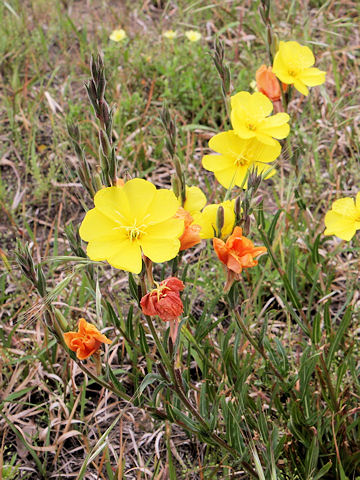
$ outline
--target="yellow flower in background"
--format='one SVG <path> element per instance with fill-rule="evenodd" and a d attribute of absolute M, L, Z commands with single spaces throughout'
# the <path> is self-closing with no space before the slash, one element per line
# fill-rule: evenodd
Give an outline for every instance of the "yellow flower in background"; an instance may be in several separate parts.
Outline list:
<path fill-rule="evenodd" d="M 95 208 L 88 211 L 80 227 L 79 233 L 82 239 L 88 243 L 87 252 L 90 259 L 97 261 L 105 260 L 113 267 L 135 273 L 140 273 L 142 266 L 142 253 L 152 261 L 161 263 L 172 259 L 178 254 L 180 246 L 179 238 L 182 234 L 184 229 L 184 220 L 173 218 L 179 207 L 179 203 L 175 195 L 172 191 L 164 189 L 158 189 L 151 183 L 142 179 L 135 178 L 125 183 L 124 187 L 110 187 L 99 190 L 94 197 Z"/>
<path fill-rule="evenodd" d="M 177 34 L 177 32 L 173 30 L 167 30 L 162 33 L 162 36 L 166 38 L 171 40 L 176 38 Z"/>
<path fill-rule="evenodd" d="M 109 37 L 112 40 L 116 42 L 119 42 L 125 39 L 127 35 L 126 36 L 126 32 L 122 29 L 116 29 L 118 30 L 114 30 Z"/>
<path fill-rule="evenodd" d="M 348 241 L 355 235 L 356 231 L 360 229 L 360 193 L 358 191 L 355 202 L 353 198 L 347 197 L 339 199 L 333 202 L 331 210 L 326 213 L 325 218 L 325 222 L 326 230 L 324 231 L 324 235 L 335 235 L 341 239 Z"/>
<path fill-rule="evenodd" d="M 186 186 L 186 197 L 185 202 L 183 208 L 187 211 L 193 216 L 195 213 L 199 213 L 203 208 L 206 204 L 207 200 L 205 195 L 199 187 L 193 186 L 190 187 Z"/>
<path fill-rule="evenodd" d="M 228 200 L 219 204 L 211 204 L 205 207 L 203 211 L 199 213 L 193 215 L 194 223 L 201 226 L 200 237 L 203 239 L 207 239 L 212 238 L 215 236 L 217 229 L 217 214 L 219 206 L 222 206 L 224 210 L 224 224 L 221 231 L 221 238 L 225 238 L 232 233 L 235 221 L 235 217 L 234 208 L 235 200 Z"/>
<path fill-rule="evenodd" d="M 245 180 L 249 169 L 256 168 L 259 175 L 271 167 L 267 164 L 274 161 L 280 155 L 281 147 L 277 141 L 274 145 L 268 145 L 259 141 L 255 138 L 248 140 L 242 139 L 232 131 L 228 131 L 217 134 L 209 140 L 209 147 L 220 155 L 211 154 L 203 156 L 202 163 L 203 167 L 208 170 L 214 172 L 216 178 L 222 186 L 228 189 L 237 186 L 247 189 L 247 179 Z M 269 178 L 275 174 L 275 170 L 273 170 L 264 178 Z"/>
<path fill-rule="evenodd" d="M 320 85 L 325 82 L 326 72 L 313 67 L 315 60 L 314 55 L 308 46 L 302 46 L 298 43 L 294 41 L 285 42 L 281 41 L 277 52 L 274 59 L 273 72 L 284 84 L 293 84 L 296 89 L 301 93 L 306 96 L 309 92 L 307 87 L 310 86 L 310 87 Z"/>
<path fill-rule="evenodd" d="M 290 116 L 285 113 L 279 113 L 269 116 L 273 109 L 273 104 L 264 94 L 257 92 L 251 94 L 248 92 L 242 91 L 231 97 L 231 121 L 235 134 L 244 139 L 250 139 L 254 138 L 268 145 L 276 145 L 279 143 L 271 137 L 278 139 L 282 139 L 287 137 L 290 130 L 288 123 Z"/>
<path fill-rule="evenodd" d="M 190 30 L 186 32 L 185 31 L 185 35 L 187 39 L 191 42 L 196 42 L 200 40 L 201 36 L 202 36 L 200 32 L 192 30 Z"/>

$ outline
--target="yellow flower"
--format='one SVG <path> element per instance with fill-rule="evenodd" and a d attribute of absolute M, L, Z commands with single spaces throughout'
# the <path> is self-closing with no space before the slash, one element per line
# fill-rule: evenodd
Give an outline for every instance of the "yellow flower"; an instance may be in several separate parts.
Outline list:
<path fill-rule="evenodd" d="M 126 38 L 126 32 L 122 29 L 117 29 L 112 32 L 109 38 L 114 41 L 117 42 L 119 42 Z"/>
<path fill-rule="evenodd" d="M 356 196 L 356 202 L 353 198 L 347 197 L 336 200 L 332 205 L 332 209 L 325 214 L 325 222 L 326 230 L 324 231 L 324 235 L 335 235 L 344 240 L 349 241 L 355 235 L 356 231 L 360 229 L 360 192 L 358 192 Z"/>
<path fill-rule="evenodd" d="M 200 237 L 203 239 L 207 239 L 212 238 L 215 236 L 217 229 L 217 213 L 219 206 L 222 206 L 224 210 L 224 224 L 221 231 L 221 238 L 225 238 L 232 233 L 235 221 L 234 205 L 235 201 L 233 200 L 228 200 L 219 204 L 211 204 L 205 207 L 201 213 L 194 214 L 194 223 L 201 226 Z"/>
<path fill-rule="evenodd" d="M 162 33 L 162 36 L 166 38 L 171 40 L 176 38 L 177 34 L 177 32 L 173 30 L 167 30 Z"/>
<path fill-rule="evenodd" d="M 293 84 L 296 89 L 305 96 L 309 94 L 307 86 L 315 86 L 320 85 L 325 82 L 325 72 L 313 67 L 315 60 L 313 53 L 307 46 L 302 46 L 298 43 L 294 41 L 285 42 L 281 41 L 277 52 L 274 59 L 273 71 L 278 78 L 285 84 Z"/>
<path fill-rule="evenodd" d="M 285 113 L 279 113 L 269 116 L 273 109 L 273 104 L 264 94 L 257 92 L 251 94 L 248 92 L 242 91 L 231 97 L 231 120 L 234 131 L 239 137 L 246 139 L 257 138 L 259 141 L 273 146 L 279 143 L 271 137 L 282 139 L 289 135 L 290 128 L 287 122 L 289 121 L 289 115 Z"/>
<path fill-rule="evenodd" d="M 206 196 L 199 187 L 194 186 L 190 187 L 186 186 L 186 197 L 184 205 L 184 209 L 189 212 L 192 217 L 195 213 L 199 213 L 206 204 Z"/>
<path fill-rule="evenodd" d="M 203 157 L 202 162 L 203 167 L 208 170 L 214 172 L 216 178 L 222 186 L 228 189 L 236 185 L 240 187 L 247 188 L 247 179 L 245 180 L 248 170 L 253 167 L 257 169 L 258 174 L 264 172 L 270 168 L 268 163 L 273 161 L 280 155 L 281 147 L 277 141 L 275 145 L 268 145 L 260 142 L 255 138 L 248 140 L 242 139 L 232 131 L 228 131 L 217 134 L 209 140 L 209 147 L 221 155 L 210 154 Z M 272 170 L 265 178 L 269 178 L 275 174 L 275 170 Z"/>
<path fill-rule="evenodd" d="M 201 33 L 197 31 L 192 30 L 188 30 L 190 31 L 185 32 L 185 35 L 190 42 L 195 42 L 199 41 L 201 37 Z"/>
<path fill-rule="evenodd" d="M 124 187 L 110 187 L 99 190 L 94 197 L 95 208 L 87 212 L 79 231 L 81 238 L 88 243 L 87 252 L 90 259 L 97 261 L 105 260 L 113 267 L 139 274 L 142 267 L 142 253 L 154 262 L 165 262 L 175 257 L 179 251 L 180 245 L 179 238 L 182 234 L 184 229 L 184 220 L 173 218 L 179 206 L 179 202 L 172 191 L 164 189 L 157 190 L 155 186 L 146 180 L 135 178 L 125 183 Z"/>

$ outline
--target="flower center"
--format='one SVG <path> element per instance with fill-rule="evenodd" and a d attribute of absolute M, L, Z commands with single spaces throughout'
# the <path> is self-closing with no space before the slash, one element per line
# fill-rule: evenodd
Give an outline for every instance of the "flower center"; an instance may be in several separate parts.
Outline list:
<path fill-rule="evenodd" d="M 256 125 L 252 123 L 248 123 L 247 126 L 249 130 L 254 131 L 256 130 Z"/>
<path fill-rule="evenodd" d="M 288 69 L 288 75 L 292 77 L 296 77 L 298 73 L 299 72 L 295 69 L 293 68 L 289 68 L 291 69 Z"/>
<path fill-rule="evenodd" d="M 137 225 L 137 220 L 135 219 L 134 223 L 132 226 L 128 226 L 124 227 L 126 231 L 128 237 L 131 242 L 137 240 L 144 234 L 145 234 L 145 230 L 144 229 L 145 225 Z"/>
<path fill-rule="evenodd" d="M 172 289 L 165 284 L 167 283 L 160 284 L 160 285 L 156 282 L 154 282 L 157 287 L 156 289 L 151 290 L 150 294 L 155 294 L 157 295 L 157 299 L 158 301 L 164 296 L 166 296 L 167 295 L 163 293 L 165 292 L 163 291 L 170 290 Z"/>
<path fill-rule="evenodd" d="M 238 166 L 245 166 L 249 163 L 247 159 L 244 156 L 240 154 L 238 156 L 235 161 L 235 165 Z"/>

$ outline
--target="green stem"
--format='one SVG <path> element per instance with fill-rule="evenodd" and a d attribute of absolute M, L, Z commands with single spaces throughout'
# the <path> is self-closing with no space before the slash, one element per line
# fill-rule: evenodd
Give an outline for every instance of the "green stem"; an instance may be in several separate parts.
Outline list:
<path fill-rule="evenodd" d="M 264 348 L 265 347 L 260 346 L 256 340 L 252 337 L 247 328 L 247 327 L 243 321 L 239 312 L 238 309 L 235 309 L 235 316 L 237 323 L 239 327 L 242 331 L 247 339 L 255 349 L 263 358 L 268 364 L 275 375 L 284 383 L 286 383 L 285 379 L 269 358 Z"/>
<path fill-rule="evenodd" d="M 171 361 L 162 344 L 158 336 L 151 317 L 145 315 L 147 322 L 156 345 L 159 352 L 162 360 L 166 367 L 170 375 L 171 379 L 174 383 L 176 383 L 174 371 L 172 366 Z"/>

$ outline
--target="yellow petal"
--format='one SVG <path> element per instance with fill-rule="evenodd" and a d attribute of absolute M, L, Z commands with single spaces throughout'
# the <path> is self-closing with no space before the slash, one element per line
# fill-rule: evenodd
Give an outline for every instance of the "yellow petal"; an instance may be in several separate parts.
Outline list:
<path fill-rule="evenodd" d="M 178 253 L 181 245 L 179 240 L 176 238 L 168 239 L 170 238 L 159 238 L 147 236 L 143 236 L 141 240 L 141 247 L 143 252 L 148 258 L 154 262 L 161 263 L 173 259 Z"/>
<path fill-rule="evenodd" d="M 268 116 L 272 112 L 273 108 L 272 102 L 263 94 L 259 92 L 256 92 L 252 94 L 248 92 L 242 91 L 231 97 L 231 107 L 235 114 L 241 116 L 245 114 L 247 118 L 248 117 L 252 117 L 258 119 Z"/>
<path fill-rule="evenodd" d="M 279 142 L 275 141 L 274 140 L 274 144 L 268 145 L 261 142 L 256 139 L 250 141 L 247 147 L 246 156 L 250 160 L 259 162 L 268 163 L 273 161 L 280 155 L 281 151 L 281 146 Z"/>
<path fill-rule="evenodd" d="M 94 200 L 95 208 L 102 213 L 115 222 L 127 223 L 131 217 L 131 211 L 126 197 L 123 191 L 123 187 L 119 187 L 115 186 L 101 189 L 95 195 Z"/>
<path fill-rule="evenodd" d="M 236 167 L 238 168 L 232 167 L 234 168 L 230 168 L 216 171 L 215 176 L 219 183 L 227 189 L 236 185 L 240 187 L 243 183 L 247 173 L 248 169 L 247 167 Z M 247 181 L 243 186 L 243 188 L 246 188 Z"/>
<path fill-rule="evenodd" d="M 270 115 L 273 109 L 273 104 L 267 96 L 260 92 L 256 92 L 251 95 L 251 100 L 246 107 L 248 108 L 247 113 L 253 117 L 261 119 Z"/>
<path fill-rule="evenodd" d="M 294 76 L 289 74 L 288 67 L 282 56 L 280 52 L 280 50 L 277 50 L 279 51 L 275 54 L 272 71 L 283 83 L 290 84 L 294 83 L 295 79 L 295 77 Z M 279 43 L 283 43 L 285 42 L 281 42 Z"/>
<path fill-rule="evenodd" d="M 228 156 L 237 157 L 247 145 L 248 141 L 241 138 L 233 131 L 229 131 L 225 132 L 222 132 L 212 137 L 209 142 L 209 147 L 216 152 Z"/>
<path fill-rule="evenodd" d="M 142 268 L 142 259 L 141 250 L 138 242 L 127 239 L 121 244 L 119 249 L 115 253 L 111 252 L 110 256 L 107 259 L 108 263 L 114 267 L 120 269 L 134 273 L 139 274 Z"/>
<path fill-rule="evenodd" d="M 358 215 L 360 216 L 360 191 L 359 191 L 356 196 L 356 207 Z"/>
<path fill-rule="evenodd" d="M 214 172 L 225 169 L 235 167 L 234 163 L 236 159 L 222 155 L 205 155 L 202 159 L 202 164 L 204 168 L 210 171 Z"/>
<path fill-rule="evenodd" d="M 308 68 L 304 70 L 298 75 L 299 80 L 303 83 L 308 86 L 315 86 L 323 84 L 325 81 L 326 72 L 322 71 L 317 68 Z"/>
<path fill-rule="evenodd" d="M 190 187 L 186 186 L 186 199 L 184 205 L 184 209 L 188 211 L 191 215 L 193 212 L 200 211 L 206 204 L 206 198 L 205 194 L 201 190 L 201 189 L 195 186 Z"/>
<path fill-rule="evenodd" d="M 263 133 L 275 138 L 280 139 L 286 138 L 290 132 L 290 128 L 288 122 L 290 118 L 288 114 L 284 113 L 279 113 L 269 117 L 263 120 L 259 129 Z"/>
<path fill-rule="evenodd" d="M 104 215 L 98 210 L 95 208 L 87 212 L 79 230 L 80 237 L 85 241 L 90 241 L 96 239 L 105 235 L 109 235 L 117 232 L 119 230 L 113 230 L 119 225 L 108 217 Z"/>
<path fill-rule="evenodd" d="M 251 139 L 255 137 L 255 132 L 250 130 L 249 129 L 244 122 L 243 117 L 236 112 L 232 111 L 231 114 L 231 122 L 234 129 L 234 132 L 241 138 L 245 140 L 247 140 Z"/>
<path fill-rule="evenodd" d="M 310 67 L 315 64 L 315 59 L 313 54 L 309 47 L 305 46 L 301 46 L 298 42 L 292 41 L 287 42 L 280 42 L 279 49 L 280 56 L 282 57 L 283 62 L 289 65 L 291 69 L 296 68 L 304 69 Z"/>
<path fill-rule="evenodd" d="M 116 236 L 118 237 L 110 238 L 102 237 L 98 239 L 90 241 L 87 247 L 87 254 L 90 259 L 96 261 L 101 261 L 106 260 L 113 255 L 115 255 L 118 251 L 126 246 L 126 242 L 129 240 L 124 236 Z"/>
<path fill-rule="evenodd" d="M 256 136 L 255 140 L 257 140 L 258 141 L 274 148 L 279 148 L 279 145 L 281 149 L 281 147 L 278 141 L 274 139 L 269 135 L 260 131 L 258 132 L 256 132 Z"/>
<path fill-rule="evenodd" d="M 264 178 L 264 179 L 268 179 L 275 175 L 276 173 L 276 169 L 274 168 L 271 169 L 271 165 L 266 164 L 257 162 L 253 166 L 257 168 L 257 173 L 260 174 L 264 175 L 266 171 L 271 170 Z"/>
<path fill-rule="evenodd" d="M 211 204 L 205 207 L 203 211 L 199 214 L 194 214 L 194 223 L 201 226 L 200 237 L 204 239 L 213 238 L 216 231 L 217 211 L 220 205 L 224 208 L 224 225 L 222 229 L 222 237 L 228 236 L 232 232 L 234 224 L 235 219 L 234 206 L 234 201 L 227 201 L 220 204 Z"/>
<path fill-rule="evenodd" d="M 147 224 L 153 224 L 162 222 L 174 216 L 180 204 L 173 191 L 165 189 L 160 189 L 156 191 L 151 203 L 148 206 L 145 219 Z"/>
<path fill-rule="evenodd" d="M 332 206 L 332 210 L 337 213 L 344 216 L 349 217 L 355 220 L 358 214 L 353 198 L 347 197 L 336 200 L 336 201 L 333 202 Z"/>
<path fill-rule="evenodd" d="M 144 220 L 145 215 L 148 213 L 148 209 L 152 203 L 156 194 L 156 187 L 152 183 L 140 178 L 135 178 L 125 183 L 124 187 L 120 188 L 126 198 L 128 207 L 130 210 L 132 219 L 136 219 L 139 224 Z M 121 210 L 123 207 L 121 204 Z"/>
<path fill-rule="evenodd" d="M 307 96 L 309 92 L 308 89 L 305 84 L 298 79 L 296 79 L 294 83 L 294 86 L 299 92 L 305 96 Z"/>
<path fill-rule="evenodd" d="M 180 219 L 175 218 L 171 218 L 166 221 L 149 226 L 146 230 L 146 233 L 144 237 L 152 237 L 168 239 L 175 238 L 179 238 L 182 234 L 184 230 L 184 221 Z"/>
<path fill-rule="evenodd" d="M 352 219 L 334 211 L 329 211 L 325 216 L 325 222 L 326 230 L 324 231 L 324 235 L 335 235 L 343 240 L 350 241 L 356 232 L 356 228 L 355 221 Z"/>

